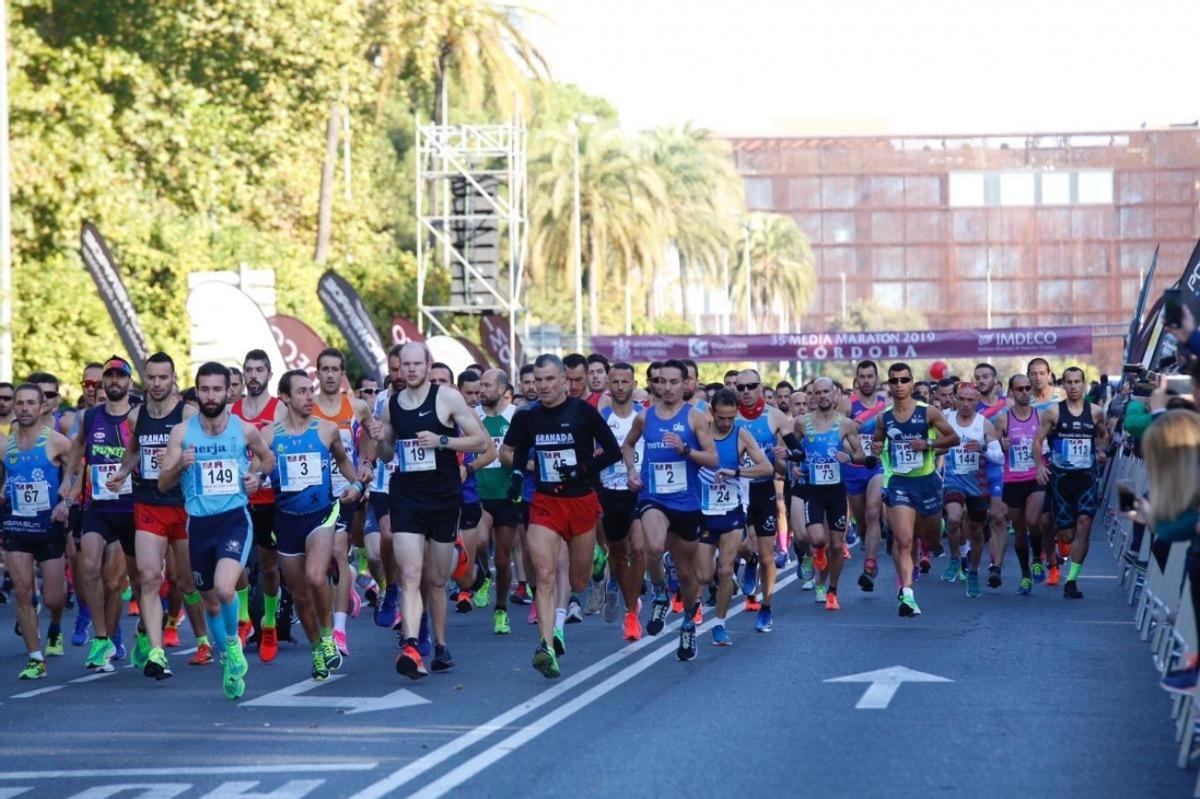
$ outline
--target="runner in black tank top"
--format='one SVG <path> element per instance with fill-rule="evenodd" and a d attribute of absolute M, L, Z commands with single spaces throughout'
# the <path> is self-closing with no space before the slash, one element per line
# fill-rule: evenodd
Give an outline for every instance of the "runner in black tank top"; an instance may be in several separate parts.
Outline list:
<path fill-rule="evenodd" d="M 424 610 L 421 591 L 422 577 L 432 590 L 430 613 L 435 644 L 432 666 L 435 671 L 447 671 L 455 665 L 445 644 L 446 584 L 454 565 L 453 548 L 461 500 L 461 483 L 457 460 L 457 452 L 485 453 L 489 439 L 478 417 L 456 389 L 431 385 L 427 378 L 432 359 L 426 345 L 413 342 L 400 350 L 401 376 L 406 386 L 389 401 L 387 419 L 368 421 L 368 433 L 378 444 L 378 457 L 386 463 L 396 459 L 396 467 L 389 486 L 389 510 L 393 539 L 393 550 L 401 576 L 404 643 L 396 664 L 397 671 L 416 680 L 428 673 L 417 647 L 417 634 Z M 428 547 L 430 560 L 424 558 Z"/>

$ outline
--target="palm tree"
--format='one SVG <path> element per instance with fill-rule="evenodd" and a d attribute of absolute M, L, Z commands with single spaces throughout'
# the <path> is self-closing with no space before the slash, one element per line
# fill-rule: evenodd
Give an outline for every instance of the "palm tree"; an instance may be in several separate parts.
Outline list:
<path fill-rule="evenodd" d="M 589 304 L 589 330 L 594 335 L 599 329 L 600 298 L 610 277 L 616 275 L 628 284 L 636 271 L 648 275 L 666 252 L 669 225 L 666 213 L 667 191 L 659 173 L 611 120 L 586 127 L 579 131 L 579 165 L 581 244 Z M 534 155 L 530 160 L 530 198 L 531 282 L 541 281 L 572 289 L 570 279 L 573 255 L 573 178 L 575 141 L 572 132 L 559 130 L 542 133 L 534 143 Z"/>
<path fill-rule="evenodd" d="M 787 319 L 797 319 L 812 303 L 816 288 L 813 254 L 807 238 L 799 229 L 791 217 L 777 214 L 751 214 L 746 221 L 750 237 L 750 275 L 752 308 L 757 315 L 762 315 L 778 301 Z M 740 262 L 738 266 L 739 277 L 733 285 L 734 296 L 739 303 L 744 303 L 746 292 L 745 264 Z"/>
<path fill-rule="evenodd" d="M 383 61 L 380 102 L 386 101 L 394 81 L 402 75 L 433 87 L 433 122 L 443 124 L 441 98 L 451 73 L 459 80 L 472 106 L 479 106 L 488 90 L 502 112 L 512 113 L 515 95 L 521 98 L 523 110 L 529 110 L 528 77 L 545 77 L 549 70 L 543 57 L 526 37 L 522 29 L 522 17 L 536 12 L 518 7 L 481 0 L 381 0 L 375 5 L 374 26 L 380 39 L 379 54 Z"/>
<path fill-rule="evenodd" d="M 689 274 L 691 266 L 699 272 L 693 277 L 703 284 L 710 284 L 717 273 L 728 242 L 737 235 L 736 219 L 744 207 L 742 183 L 734 168 L 727 143 L 714 139 L 710 131 L 693 127 L 689 123 L 682 128 L 670 127 L 654 129 L 643 136 L 642 145 L 650 161 L 658 170 L 667 188 L 672 240 L 679 254 L 681 306 L 683 320 L 689 321 L 688 295 L 693 276 Z"/>

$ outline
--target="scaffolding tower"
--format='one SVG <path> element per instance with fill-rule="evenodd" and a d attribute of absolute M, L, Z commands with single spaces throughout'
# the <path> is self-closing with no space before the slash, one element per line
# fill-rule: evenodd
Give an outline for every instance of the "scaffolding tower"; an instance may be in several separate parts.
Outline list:
<path fill-rule="evenodd" d="M 522 310 L 521 293 L 527 249 L 528 217 L 526 161 L 527 135 L 523 122 L 515 118 L 507 124 L 477 125 L 422 124 L 418 117 L 416 126 L 417 296 L 419 330 L 426 335 L 432 329 L 449 336 L 454 322 L 438 318 L 440 314 L 468 314 L 497 313 L 509 318 L 509 351 L 515 359 L 517 315 Z M 430 271 L 440 268 L 451 276 L 451 292 L 448 304 L 430 304 L 427 294 Z"/>

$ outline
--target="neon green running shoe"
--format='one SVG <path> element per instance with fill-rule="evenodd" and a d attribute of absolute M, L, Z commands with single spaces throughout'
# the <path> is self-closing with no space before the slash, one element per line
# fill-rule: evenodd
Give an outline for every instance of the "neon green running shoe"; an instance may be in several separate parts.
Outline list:
<path fill-rule="evenodd" d="M 493 633 L 499 635 L 507 635 L 511 633 L 511 629 L 508 615 L 506 610 L 497 608 L 493 614 Z"/>
<path fill-rule="evenodd" d="M 20 680 L 29 680 L 46 678 L 47 674 L 44 660 L 37 660 L 31 657 L 27 662 L 26 667 L 20 672 L 18 676 Z"/>
<path fill-rule="evenodd" d="M 533 657 L 533 666 L 537 670 L 544 676 L 552 679 L 560 676 L 560 672 L 557 659 L 552 649 L 543 642 L 539 644 Z"/>
<path fill-rule="evenodd" d="M 116 648 L 110 639 L 93 639 L 85 664 L 87 669 L 111 673 L 114 669 L 110 661 L 116 655 Z"/>
<path fill-rule="evenodd" d="M 902 617 L 913 617 L 921 615 L 921 611 L 915 600 L 915 596 L 904 595 L 902 594 L 899 600 L 898 614 Z"/>
<path fill-rule="evenodd" d="M 475 591 L 472 601 L 475 607 L 479 609 L 485 609 L 490 603 L 490 592 L 492 585 L 492 578 L 486 578 L 483 582 L 479 589 Z"/>
<path fill-rule="evenodd" d="M 61 632 L 49 634 L 47 641 L 46 652 L 46 656 L 60 656 L 64 655 L 63 636 Z"/>
<path fill-rule="evenodd" d="M 142 632 L 138 632 L 135 639 L 135 645 L 131 653 L 131 662 L 134 667 L 139 670 L 144 670 L 151 650 L 151 643 L 146 633 Z"/>
<path fill-rule="evenodd" d="M 237 700 L 243 695 L 245 688 L 245 684 L 243 680 L 239 678 L 233 678 L 227 675 L 223 681 L 224 692 L 227 698 L 231 700 Z"/>
<path fill-rule="evenodd" d="M 826 603 L 827 595 L 827 586 L 820 584 L 816 584 L 814 594 L 815 602 L 822 605 Z"/>
<path fill-rule="evenodd" d="M 312 646 L 312 679 L 319 682 L 328 679 L 330 672 L 325 660 L 323 645 L 319 643 Z"/>
<path fill-rule="evenodd" d="M 145 676 L 158 680 L 162 680 L 172 677 L 173 673 L 170 668 L 164 649 L 160 648 L 154 648 L 149 650 L 143 670 Z"/>
<path fill-rule="evenodd" d="M 133 597 L 133 593 L 132 588 L 127 582 L 121 594 L 121 598 L 123 602 L 129 602 Z"/>
<path fill-rule="evenodd" d="M 564 628 L 558 627 L 554 630 L 553 641 L 553 648 L 556 656 L 562 656 L 566 654 L 565 639 L 565 633 Z"/>
<path fill-rule="evenodd" d="M 248 672 L 248 664 L 244 655 L 240 640 L 235 636 L 226 640 L 226 650 L 223 661 L 225 665 L 227 675 L 239 680 L 243 678 Z"/>

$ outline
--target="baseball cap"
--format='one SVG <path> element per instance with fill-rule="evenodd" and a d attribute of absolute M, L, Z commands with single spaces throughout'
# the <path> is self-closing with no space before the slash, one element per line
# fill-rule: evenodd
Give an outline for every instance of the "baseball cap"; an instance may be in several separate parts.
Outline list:
<path fill-rule="evenodd" d="M 104 362 L 102 374 L 106 374 L 110 371 L 118 371 L 127 376 L 132 376 L 132 369 L 129 362 L 117 355 L 113 355 Z"/>

